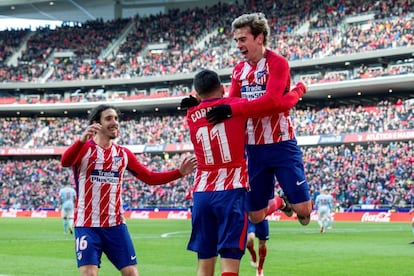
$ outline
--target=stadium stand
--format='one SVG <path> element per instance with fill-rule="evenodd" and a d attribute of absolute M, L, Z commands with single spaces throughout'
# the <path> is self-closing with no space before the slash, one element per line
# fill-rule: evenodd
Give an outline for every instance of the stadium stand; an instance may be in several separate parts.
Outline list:
<path fill-rule="evenodd" d="M 309 85 L 309 91 L 298 105 L 293 116 L 299 143 L 303 149 L 305 168 L 312 192 L 317 191 L 324 185 L 331 188 L 337 208 L 341 210 L 353 210 L 361 207 L 407 209 L 414 206 L 414 164 L 413 143 L 414 137 L 413 98 L 413 3 L 408 1 L 393 0 L 388 3 L 373 1 L 316 1 L 254 1 L 254 6 L 223 2 L 210 6 L 183 10 L 175 9 L 145 18 L 139 16 L 106 22 L 98 20 L 72 26 L 66 25 L 56 29 L 41 28 L 34 32 L 13 30 L 0 32 L 0 52 L 0 109 L 2 120 L 0 132 L 0 186 L 1 190 L 0 208 L 53 209 L 57 207 L 57 193 L 61 185 L 72 182 L 70 171 L 60 166 L 59 155 L 80 133 L 86 123 L 87 112 L 95 103 L 109 102 L 118 106 L 123 112 L 122 132 L 118 142 L 131 146 L 141 161 L 153 169 L 159 170 L 171 167 L 191 152 L 191 148 L 184 115 L 177 107 L 182 96 L 193 93 L 192 76 L 200 68 L 206 67 L 218 70 L 225 82 L 229 83 L 231 68 L 239 58 L 232 42 L 229 27 L 235 14 L 253 11 L 264 11 L 273 25 L 271 46 L 291 61 L 292 82 L 303 81 Z M 148 187 L 128 176 L 124 190 L 125 209 L 163 207 L 186 208 L 189 204 L 187 196 L 191 188 L 191 176 L 160 187 Z M 11 60 L 19 50 L 20 58 Z"/>

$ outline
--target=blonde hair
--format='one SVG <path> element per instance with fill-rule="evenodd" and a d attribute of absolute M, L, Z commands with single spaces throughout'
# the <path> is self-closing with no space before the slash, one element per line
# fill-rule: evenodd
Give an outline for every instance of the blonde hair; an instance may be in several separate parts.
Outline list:
<path fill-rule="evenodd" d="M 263 46 L 267 46 L 268 39 L 270 30 L 267 19 L 263 13 L 259 12 L 260 13 L 256 13 L 244 14 L 236 18 L 232 23 L 232 32 L 233 32 L 238 29 L 245 27 L 249 27 L 250 29 L 251 34 L 256 38 L 259 34 L 263 34 L 264 37 L 263 42 Z"/>

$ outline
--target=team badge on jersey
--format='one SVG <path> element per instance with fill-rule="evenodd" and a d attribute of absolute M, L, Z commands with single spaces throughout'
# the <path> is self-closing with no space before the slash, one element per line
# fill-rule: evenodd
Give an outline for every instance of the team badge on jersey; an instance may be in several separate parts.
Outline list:
<path fill-rule="evenodd" d="M 267 76 L 268 74 L 267 70 L 262 70 L 264 71 L 255 71 L 255 81 L 257 84 L 261 84 L 262 85 L 266 84 L 267 80 Z"/>
<path fill-rule="evenodd" d="M 119 167 L 121 162 L 123 158 L 124 157 L 119 156 L 115 156 L 113 159 L 114 164 L 115 164 Z"/>

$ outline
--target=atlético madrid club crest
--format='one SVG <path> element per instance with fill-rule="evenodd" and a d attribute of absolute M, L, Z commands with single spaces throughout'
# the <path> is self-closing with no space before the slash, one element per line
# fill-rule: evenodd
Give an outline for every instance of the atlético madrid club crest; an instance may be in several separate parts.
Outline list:
<path fill-rule="evenodd" d="M 265 70 L 261 71 L 259 71 L 255 72 L 255 79 L 257 84 L 261 84 L 262 85 L 266 84 L 267 80 L 267 71 Z"/>

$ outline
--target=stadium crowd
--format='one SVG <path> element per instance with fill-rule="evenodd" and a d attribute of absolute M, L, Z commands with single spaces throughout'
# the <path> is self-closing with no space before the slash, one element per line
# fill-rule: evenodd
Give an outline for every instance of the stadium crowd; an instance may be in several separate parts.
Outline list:
<path fill-rule="evenodd" d="M 400 47 L 412 46 L 414 32 L 412 15 L 414 1 L 399 0 L 375 1 L 313 0 L 304 2 L 299 0 L 283 1 L 251 1 L 255 5 L 219 3 L 214 6 L 184 10 L 173 10 L 146 18 L 139 17 L 105 22 L 98 20 L 73 25 L 69 24 L 56 29 L 42 28 L 33 33 L 27 30 L 9 30 L 0 32 L 0 82 L 48 82 L 99 79 L 121 79 L 193 72 L 203 67 L 216 69 L 233 67 L 239 58 L 230 35 L 231 19 L 237 14 L 254 11 L 264 11 L 272 26 L 270 47 L 282 54 L 291 61 L 318 58 Z M 339 209 L 348 209 L 357 204 L 399 206 L 414 206 L 414 141 L 404 141 L 355 145 L 303 146 L 304 164 L 311 191 L 316 192 L 326 185 L 330 190 Z M 400 101 L 396 103 L 385 101 L 375 106 L 355 106 L 296 109 L 293 118 L 298 136 L 410 130 L 414 129 L 413 106 Z M 58 157 L 22 159 L 16 157 L 12 160 L 0 159 L 0 208 L 51 209 L 58 208 L 58 192 L 61 187 L 74 181 L 69 168 L 63 168 Z M 70 145 L 80 134 L 88 120 L 84 118 L 35 118 L 14 117 L 3 119 L 0 128 L 0 144 L 5 147 L 64 147 Z M 188 128 L 183 114 L 128 117 L 122 121 L 119 143 L 128 145 L 189 143 Z M 191 176 L 159 187 L 147 186 L 127 174 L 123 194 L 125 209 L 152 207 L 186 207 L 190 206 Z M 302 72 L 291 77 L 295 81 L 302 80 L 309 84 L 413 73 L 414 61 L 410 59 L 383 64 L 368 64 L 336 71 L 328 68 L 314 72 Z M 151 169 L 162 170 L 174 167 L 190 152 L 160 155 L 138 154 L 139 160 Z M 345 24 L 346 19 L 353 16 L 370 14 L 371 18 L 360 24 Z M 85 98 L 72 97 L 69 101 L 96 101 L 104 99 L 89 91 Z M 41 95 L 27 102 L 38 102 L 41 96 L 50 103 L 69 100 L 51 95 Z M 190 88 L 172 87 L 168 96 L 181 95 L 183 91 Z M 147 50 L 150 45 L 160 47 L 153 51 Z M 11 103 L 22 98 L 14 95 Z M 127 34 L 126 39 L 121 41 L 122 34 Z"/>
<path fill-rule="evenodd" d="M 371 143 L 364 145 L 331 145 L 302 147 L 305 167 L 311 190 L 316 193 L 324 185 L 330 188 L 339 208 L 347 209 L 356 204 L 386 205 L 400 207 L 414 204 L 414 141 Z M 295 110 L 294 122 L 299 136 L 312 135 L 355 133 L 369 132 L 373 133 L 397 130 L 414 130 L 413 105 L 406 102 L 393 103 L 385 101 L 376 106 L 366 107 L 350 107 Z M 58 158 L 34 160 L 0 160 L 1 208 L 26 208 L 33 209 L 57 207 L 57 193 L 61 185 L 74 182 L 68 168 L 62 168 Z M 33 147 L 37 148 L 67 146 L 79 136 L 87 121 L 80 118 L 39 118 L 35 120 L 28 118 L 5 118 L 0 131 L 0 142 L 7 147 Z M 117 142 L 129 145 L 167 143 L 177 144 L 190 142 L 184 116 L 148 116 L 121 121 L 123 132 Z M 126 208 L 138 208 L 159 206 L 170 207 L 186 207 L 190 203 L 187 197 L 191 190 L 191 181 L 190 177 L 159 187 L 151 187 L 137 181 L 129 175 L 124 188 L 124 203 Z M 175 166 L 187 153 L 166 155 L 138 154 L 139 159 L 153 170 L 164 170 Z"/>
<path fill-rule="evenodd" d="M 383 49 L 412 46 L 413 35 L 412 20 L 410 13 L 413 9 L 413 2 L 404 0 L 374 1 L 348 1 L 338 0 L 331 2 L 320 0 L 307 1 L 305 5 L 300 0 L 288 1 L 254 1 L 254 5 L 219 3 L 210 7 L 182 10 L 170 10 L 166 13 L 143 18 L 139 17 L 104 22 L 101 20 L 91 21 L 73 26 L 66 25 L 54 30 L 42 28 L 30 34 L 27 30 L 0 32 L 0 41 L 13 40 L 15 44 L 5 44 L 5 53 L 0 63 L 0 82 L 11 82 L 22 81 L 27 82 L 76 80 L 129 78 L 193 72 L 202 67 L 216 69 L 233 67 L 239 58 L 230 35 L 230 28 L 233 15 L 254 11 L 265 11 L 272 27 L 270 46 L 291 60 L 311 59 Z M 372 13 L 372 18 L 363 24 L 345 24 L 346 17 Z M 17 50 L 17 44 L 27 40 L 25 50 L 21 52 L 16 65 L 9 64 L 9 59 Z M 149 46 L 159 45 L 155 52 L 148 49 Z M 126 40 L 119 39 L 124 32 L 128 32 Z M 107 46 L 118 44 L 117 51 Z M 300 27 L 309 26 L 304 32 Z M 183 24 L 187 25 L 185 29 L 179 27 Z M 127 28 L 131 23 L 134 28 Z"/>
<path fill-rule="evenodd" d="M 370 143 L 366 145 L 340 145 L 309 147 L 303 147 L 305 170 L 312 194 L 318 191 L 324 186 L 328 187 L 334 197 L 336 209 L 347 210 L 357 204 L 362 205 L 385 206 L 397 208 L 406 208 L 414 205 L 414 141 L 401 141 L 388 143 Z M 58 192 L 63 185 L 73 183 L 70 168 L 62 168 L 59 157 L 33 160 L 0 160 L 1 187 L 0 208 L 5 209 L 29 209 L 33 210 L 58 208 Z M 186 208 L 190 206 L 191 202 L 189 198 L 191 191 L 192 180 L 190 176 L 162 186 L 150 186 L 138 181 L 132 175 L 126 174 L 123 194 L 123 202 L 126 209 L 163 207 Z M 163 155 L 138 154 L 139 160 L 152 169 L 160 171 L 174 167 L 186 156 L 191 153 L 181 153 L 183 154 Z"/>
<path fill-rule="evenodd" d="M 374 106 L 346 106 L 335 108 L 323 107 L 319 109 L 315 108 L 295 109 L 292 118 L 298 136 L 333 134 L 359 133 L 366 132 L 373 133 L 389 131 L 414 129 L 414 113 L 412 103 L 400 101 L 395 102 L 383 101 Z M 80 135 L 87 122 L 86 118 L 48 117 L 39 117 L 35 119 L 23 117 L 10 117 L 4 119 L 0 127 L 0 143 L 7 147 L 25 147 L 68 146 L 76 137 Z M 145 144 L 167 144 L 190 143 L 187 124 L 184 114 L 176 114 L 174 115 L 149 115 L 125 118 L 121 124 L 122 131 L 119 140 L 120 144 L 134 145 Z"/>

